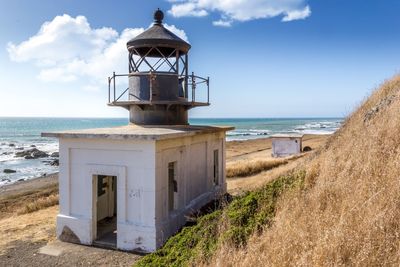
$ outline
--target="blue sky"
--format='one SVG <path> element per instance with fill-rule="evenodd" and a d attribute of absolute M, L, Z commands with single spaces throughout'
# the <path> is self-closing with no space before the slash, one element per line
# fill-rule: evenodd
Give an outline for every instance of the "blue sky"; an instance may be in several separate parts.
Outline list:
<path fill-rule="evenodd" d="M 127 54 L 124 38 L 137 33 L 151 25 L 153 11 L 158 7 L 164 10 L 166 14 L 164 21 L 185 35 L 192 45 L 190 53 L 190 70 L 201 76 L 211 76 L 211 106 L 191 110 L 191 117 L 339 117 L 347 115 L 378 85 L 400 71 L 400 0 L 339 0 L 229 1 L 194 0 L 172 1 L 56 1 L 0 0 L 0 67 L 2 84 L 0 88 L 0 116 L 117 117 L 128 117 L 127 112 L 123 109 L 107 107 L 107 75 L 114 71 L 127 72 Z M 35 39 L 45 21 L 48 26 L 41 39 Z M 45 36 L 47 44 L 39 43 Z"/>

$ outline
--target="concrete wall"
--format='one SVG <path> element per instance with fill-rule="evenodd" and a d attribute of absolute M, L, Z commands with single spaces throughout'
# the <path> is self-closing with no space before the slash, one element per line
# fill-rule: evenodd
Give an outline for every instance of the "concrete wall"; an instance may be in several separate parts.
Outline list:
<path fill-rule="evenodd" d="M 161 246 L 165 241 L 169 237 L 182 227 L 186 221 L 184 215 L 196 210 L 217 196 L 226 192 L 225 167 L 225 132 L 199 134 L 194 136 L 157 141 L 139 141 L 100 139 L 76 139 L 60 138 L 60 210 L 57 220 L 57 237 L 61 235 L 66 225 L 78 237 L 80 243 L 90 245 L 96 239 L 97 227 L 96 213 L 97 181 L 93 176 L 100 175 L 117 176 L 117 248 L 124 250 L 139 250 L 150 252 Z M 176 178 L 178 192 L 174 195 L 176 203 L 174 210 L 168 210 L 168 166 L 169 162 L 176 162 Z M 218 185 L 214 184 L 214 152 L 217 148 L 219 152 Z"/>
<path fill-rule="evenodd" d="M 277 157 L 284 157 L 293 155 L 301 153 L 302 147 L 302 139 L 298 137 L 287 137 L 283 138 L 282 137 L 278 138 L 272 138 L 272 156 Z"/>
<path fill-rule="evenodd" d="M 226 192 L 225 167 L 225 133 L 210 133 L 183 138 L 157 141 L 156 146 L 156 161 L 157 165 L 156 176 L 156 209 L 157 245 L 162 245 L 164 241 L 182 227 L 186 223 L 184 215 L 189 213 L 199 208 L 217 196 Z M 178 201 L 176 210 L 168 211 L 168 163 L 177 161 L 177 173 L 176 177 L 178 190 L 177 195 Z M 214 170 L 213 151 L 217 149 L 219 152 L 219 185 L 214 185 Z"/>
<path fill-rule="evenodd" d="M 138 141 L 132 142 L 101 139 L 66 139 L 60 138 L 60 210 L 57 220 L 57 233 L 59 237 L 66 225 L 70 228 L 83 244 L 92 244 L 96 234 L 96 210 L 93 195 L 93 175 L 117 175 L 117 247 L 126 250 L 140 249 L 145 250 L 153 250 L 156 246 L 155 239 L 155 141 Z"/>

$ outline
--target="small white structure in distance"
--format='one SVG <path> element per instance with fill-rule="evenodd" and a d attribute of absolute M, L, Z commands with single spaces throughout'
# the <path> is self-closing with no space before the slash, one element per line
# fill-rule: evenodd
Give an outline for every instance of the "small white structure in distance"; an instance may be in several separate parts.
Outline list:
<path fill-rule="evenodd" d="M 271 136 L 272 144 L 272 156 L 275 157 L 285 157 L 300 154 L 302 150 L 302 139 L 303 135 L 299 134 L 277 134 Z"/>

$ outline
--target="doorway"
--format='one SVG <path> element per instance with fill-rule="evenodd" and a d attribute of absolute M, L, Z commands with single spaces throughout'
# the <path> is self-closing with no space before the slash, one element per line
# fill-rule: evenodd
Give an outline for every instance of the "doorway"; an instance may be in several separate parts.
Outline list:
<path fill-rule="evenodd" d="M 96 211 L 96 238 L 93 244 L 103 247 L 107 247 L 116 248 L 117 240 L 117 177 L 115 176 L 99 175 L 95 175 L 94 178 L 96 187 L 94 191 L 96 194 L 95 200 L 96 199 L 95 205 Z"/>

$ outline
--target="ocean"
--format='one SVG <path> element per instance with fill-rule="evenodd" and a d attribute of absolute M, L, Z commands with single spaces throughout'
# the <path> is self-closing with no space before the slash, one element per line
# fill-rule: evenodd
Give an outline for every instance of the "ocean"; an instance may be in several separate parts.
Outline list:
<path fill-rule="evenodd" d="M 0 117 L 0 186 L 18 181 L 35 178 L 58 172 L 58 166 L 52 166 L 51 163 L 58 158 L 50 157 L 34 159 L 26 159 L 22 157 L 15 157 L 15 153 L 36 147 L 36 148 L 49 154 L 58 151 L 58 140 L 54 138 L 43 138 L 40 136 L 41 132 L 93 128 L 111 127 L 125 125 L 128 123 L 128 119 L 113 118 L 16 118 Z M 342 118 L 253 118 L 206 119 L 193 118 L 190 123 L 196 125 L 206 125 L 235 126 L 235 130 L 227 133 L 227 141 L 252 139 L 259 138 L 264 138 L 277 133 L 331 134 L 339 128 L 343 120 Z M 15 170 L 15 173 L 4 173 L 5 169 Z"/>

